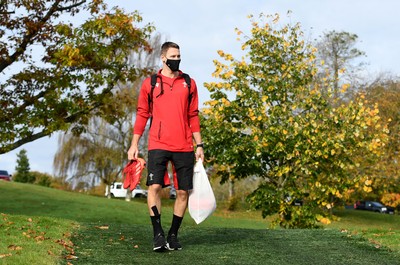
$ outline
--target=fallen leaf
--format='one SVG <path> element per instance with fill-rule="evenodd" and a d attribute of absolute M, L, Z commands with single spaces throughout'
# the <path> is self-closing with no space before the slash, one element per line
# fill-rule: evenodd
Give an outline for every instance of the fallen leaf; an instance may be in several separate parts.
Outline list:
<path fill-rule="evenodd" d="M 45 237 L 43 236 L 36 236 L 34 239 L 38 242 L 46 240 L 45 239 Z"/>
<path fill-rule="evenodd" d="M 95 226 L 95 228 L 102 230 L 108 230 L 109 228 L 109 226 Z"/>
<path fill-rule="evenodd" d="M 136 249 L 140 247 L 138 245 L 134 245 L 135 250 Z"/>
<path fill-rule="evenodd" d="M 28 222 L 32 222 L 33 221 L 32 218 L 28 218 Z"/>
<path fill-rule="evenodd" d="M 13 245 L 9 245 L 8 248 L 10 250 L 22 250 L 22 247 L 20 246 Z"/>
<path fill-rule="evenodd" d="M 68 260 L 74 260 L 78 259 L 78 257 L 73 255 L 68 255 L 64 257 Z"/>
<path fill-rule="evenodd" d="M 74 254 L 74 249 L 66 245 L 64 245 L 64 249 L 71 254 Z"/>
<path fill-rule="evenodd" d="M 0 258 L 3 258 L 8 257 L 13 255 L 10 253 L 6 253 L 8 254 L 0 254 Z"/>

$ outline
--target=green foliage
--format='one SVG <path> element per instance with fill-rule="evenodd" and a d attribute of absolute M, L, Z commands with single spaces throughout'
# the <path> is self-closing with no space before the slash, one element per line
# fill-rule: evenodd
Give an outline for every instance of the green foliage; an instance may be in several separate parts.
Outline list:
<path fill-rule="evenodd" d="M 15 169 L 16 171 L 15 175 L 13 176 L 13 180 L 17 182 L 28 183 L 32 183 L 36 180 L 35 179 L 34 175 L 31 174 L 30 169 L 29 160 L 27 156 L 27 151 L 23 148 L 17 155 L 17 164 Z"/>
<path fill-rule="evenodd" d="M 350 170 L 360 165 L 354 160 L 355 154 L 362 154 L 371 161 L 380 153 L 380 148 L 384 145 L 387 129 L 380 125 L 377 107 L 366 107 L 363 98 L 333 108 L 313 80 L 317 72 L 314 63 L 314 49 L 303 42 L 299 25 L 286 25 L 278 29 L 274 28 L 279 18 L 260 15 L 260 24 L 253 20 L 251 32 L 251 36 L 246 36 L 242 48 L 248 53 L 240 60 L 235 60 L 233 56 L 222 51 L 217 52 L 228 64 L 214 60 L 216 69 L 213 75 L 222 81 L 204 84 L 211 94 L 211 100 L 205 103 L 207 107 L 202 111 L 203 137 L 208 144 L 206 151 L 216 175 L 220 176 L 223 182 L 229 179 L 239 179 L 251 176 L 259 176 L 264 180 L 253 194 L 247 198 L 255 208 L 262 210 L 264 216 L 278 213 L 277 223 L 283 227 L 316 227 L 318 222 L 329 223 L 329 211 L 334 205 L 332 198 L 341 198 L 353 187 L 359 183 L 360 178 L 369 176 L 350 175 Z M 290 201 L 295 199 L 305 200 L 305 207 L 293 208 Z M 370 127 L 378 129 L 369 135 Z M 237 29 L 239 37 L 245 34 Z"/>
<path fill-rule="evenodd" d="M 123 114 L 111 109 L 114 105 L 107 105 L 113 95 L 111 91 L 115 86 L 136 80 L 147 69 L 140 69 L 129 61 L 130 55 L 140 50 L 152 51 L 147 41 L 153 29 L 152 25 L 138 26 L 142 19 L 138 12 L 126 13 L 120 8 L 107 8 L 103 0 L 78 2 L 72 0 L 52 2 L 41 0 L 35 2 L 18 0 L 1 3 L 0 40 L 0 72 L 4 77 L 0 84 L 0 153 L 8 152 L 26 143 L 60 130 L 66 130 L 73 124 L 72 130 L 78 134 L 84 130 L 84 126 L 92 115 L 98 115 L 110 120 L 115 119 L 116 114 Z M 86 20 L 80 26 L 70 23 L 77 12 L 87 14 Z M 17 64 L 20 71 L 11 71 Z"/>
<path fill-rule="evenodd" d="M 46 187 L 51 187 L 53 182 L 53 177 L 50 175 L 49 174 L 35 171 L 31 171 L 30 173 L 33 177 L 35 179 L 34 184 Z"/>
<path fill-rule="evenodd" d="M 112 97 L 110 97 L 104 107 L 104 112 L 107 116 L 94 116 L 89 119 L 87 124 L 81 126 L 85 131 L 77 136 L 72 129 L 59 137 L 59 147 L 54 160 L 54 166 L 57 174 L 66 180 L 66 176 L 69 175 L 68 181 L 78 183 L 80 187 L 75 187 L 82 190 L 93 187 L 95 183 L 101 182 L 109 185 L 116 181 L 121 181 L 122 177 L 121 171 L 127 162 L 126 150 L 128 150 L 131 143 L 134 116 L 136 112 L 137 99 L 142 81 L 145 76 L 141 76 L 139 79 L 117 87 L 112 91 Z M 139 50 L 134 56 L 130 56 L 130 60 L 139 68 L 144 69 L 153 69 L 159 60 L 159 51 L 162 44 L 160 34 L 151 38 L 151 46 L 154 52 L 150 53 L 145 50 Z M 145 140 L 144 148 L 147 144 Z"/>

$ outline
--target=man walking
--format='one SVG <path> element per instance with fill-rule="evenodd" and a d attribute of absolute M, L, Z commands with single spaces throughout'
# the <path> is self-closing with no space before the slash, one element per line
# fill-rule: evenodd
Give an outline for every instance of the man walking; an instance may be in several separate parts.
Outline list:
<path fill-rule="evenodd" d="M 139 154 L 138 142 L 150 117 L 151 123 L 148 142 L 148 160 L 147 164 L 148 172 L 147 180 L 148 190 L 148 196 L 147 201 L 154 234 L 153 245 L 153 251 L 174 250 L 182 249 L 181 245 L 178 240 L 178 232 L 188 204 L 188 193 L 193 187 L 193 175 L 194 161 L 200 158 L 204 161 L 204 154 L 200 131 L 200 124 L 198 114 L 198 94 L 195 81 L 184 74 L 179 69 L 181 58 L 179 45 L 172 42 L 165 42 L 161 48 L 161 58 L 163 65 L 152 82 L 150 77 L 144 80 L 139 95 L 136 119 L 131 146 L 128 151 L 128 160 L 137 159 Z M 161 223 L 161 190 L 165 186 L 164 178 L 169 160 L 173 164 L 177 174 L 178 187 L 172 222 L 166 238 Z"/>

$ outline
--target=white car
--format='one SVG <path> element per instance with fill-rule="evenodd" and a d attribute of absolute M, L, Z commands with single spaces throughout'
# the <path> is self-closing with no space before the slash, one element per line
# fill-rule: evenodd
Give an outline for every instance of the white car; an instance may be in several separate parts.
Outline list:
<path fill-rule="evenodd" d="M 123 188 L 123 183 L 121 182 L 115 182 L 109 187 L 111 187 L 110 190 L 111 197 L 120 198 L 125 198 L 128 190 Z M 132 198 L 139 197 L 147 197 L 147 190 L 143 190 L 138 184 L 134 190 L 132 190 Z M 109 195 L 108 186 L 106 186 L 106 190 L 105 195 L 107 197 Z"/>

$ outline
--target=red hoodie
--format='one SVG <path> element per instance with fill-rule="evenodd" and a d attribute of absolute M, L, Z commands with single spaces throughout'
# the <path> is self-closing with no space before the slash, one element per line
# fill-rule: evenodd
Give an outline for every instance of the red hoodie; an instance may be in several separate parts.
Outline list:
<path fill-rule="evenodd" d="M 193 151 L 193 141 L 192 134 L 195 132 L 200 132 L 200 124 L 198 114 L 198 94 L 195 82 L 192 78 L 190 92 L 192 95 L 190 106 L 188 101 L 189 97 L 189 90 L 185 81 L 181 74 L 175 78 L 171 78 L 161 75 L 161 69 L 158 73 L 157 83 L 153 90 L 152 117 L 152 121 L 149 134 L 148 150 L 161 149 L 176 152 L 188 152 Z M 142 85 L 139 96 L 136 119 L 134 127 L 134 134 L 142 135 L 144 131 L 146 124 L 151 115 L 149 108 L 148 96 L 151 92 L 151 77 L 145 79 Z M 163 86 L 163 93 L 160 92 Z"/>

